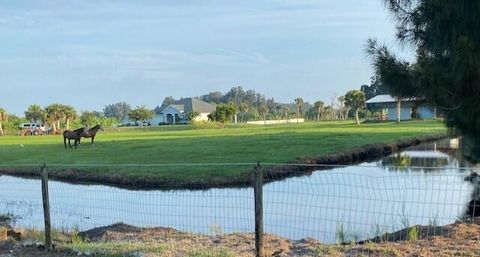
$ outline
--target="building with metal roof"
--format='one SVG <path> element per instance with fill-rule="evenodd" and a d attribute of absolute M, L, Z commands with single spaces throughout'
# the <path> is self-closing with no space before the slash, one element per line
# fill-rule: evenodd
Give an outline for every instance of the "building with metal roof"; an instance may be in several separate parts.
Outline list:
<path fill-rule="evenodd" d="M 424 99 L 415 97 L 411 98 L 405 98 L 401 99 L 400 118 L 401 120 L 420 119 L 429 119 L 436 118 L 436 108 L 429 105 L 425 103 Z M 397 99 L 396 99 L 389 95 L 378 95 L 366 101 L 366 106 L 368 110 L 378 113 L 378 120 L 397 120 Z"/>

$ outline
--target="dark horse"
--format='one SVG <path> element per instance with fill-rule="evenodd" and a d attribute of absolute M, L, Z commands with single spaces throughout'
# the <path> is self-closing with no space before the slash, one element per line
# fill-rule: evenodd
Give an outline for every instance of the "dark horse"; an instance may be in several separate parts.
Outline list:
<path fill-rule="evenodd" d="M 99 130 L 103 130 L 101 126 L 102 125 L 97 125 L 87 130 L 82 133 L 81 132 L 81 137 L 87 138 L 91 138 L 91 143 L 92 147 L 94 145 L 94 141 L 96 134 L 98 131 Z"/>
<path fill-rule="evenodd" d="M 84 133 L 85 129 L 86 128 L 80 128 L 72 131 L 71 130 L 67 130 L 63 132 L 64 144 L 65 148 L 67 148 L 67 138 L 68 140 L 68 144 L 70 148 L 72 148 L 70 142 L 70 140 L 74 140 L 75 149 L 80 142 L 81 134 Z"/>

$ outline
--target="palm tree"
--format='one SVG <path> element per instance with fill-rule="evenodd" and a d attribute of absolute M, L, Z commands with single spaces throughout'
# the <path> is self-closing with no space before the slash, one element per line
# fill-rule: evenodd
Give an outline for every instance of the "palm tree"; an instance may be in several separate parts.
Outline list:
<path fill-rule="evenodd" d="M 275 116 L 276 120 L 277 118 L 281 118 L 282 116 L 282 105 L 278 104 L 275 107 Z"/>
<path fill-rule="evenodd" d="M 314 103 L 314 107 L 316 111 L 317 117 L 317 122 L 321 121 L 320 120 L 321 113 L 324 106 L 324 102 L 322 101 L 317 101 Z"/>
<path fill-rule="evenodd" d="M 301 98 L 299 97 L 295 99 L 295 104 L 297 108 L 297 114 L 296 112 L 297 122 L 298 122 L 299 117 L 303 111 L 304 104 L 304 100 Z"/>
<path fill-rule="evenodd" d="M 348 115 L 349 109 L 349 105 L 348 107 L 345 103 L 345 96 L 339 96 L 337 99 L 338 107 L 338 111 L 339 119 L 342 120 L 346 120 Z"/>
<path fill-rule="evenodd" d="M 241 112 L 241 121 L 243 124 L 244 119 L 244 115 L 249 111 L 249 106 L 246 102 L 242 102 L 239 107 L 239 111 Z"/>
<path fill-rule="evenodd" d="M 266 115 L 268 112 L 268 107 L 264 105 L 263 105 L 259 107 L 258 111 L 259 113 L 262 117 L 265 123 L 266 121 Z"/>
<path fill-rule="evenodd" d="M 334 120 L 335 112 L 332 106 L 330 105 L 328 105 L 323 108 L 323 111 L 326 117 L 328 117 L 329 120 Z"/>
<path fill-rule="evenodd" d="M 46 107 L 45 122 L 45 123 L 49 123 L 51 124 L 51 128 L 53 133 L 56 133 L 57 130 L 56 125 L 56 121 L 55 114 L 53 108 L 50 108 Z"/>
<path fill-rule="evenodd" d="M 54 131 L 62 130 L 61 129 L 61 121 L 64 120 L 66 129 L 69 129 L 69 126 L 70 122 L 78 117 L 76 112 L 74 108 L 72 106 L 55 103 L 50 105 L 45 108 L 47 115 L 53 124 Z"/>
<path fill-rule="evenodd" d="M 372 59 L 374 69 L 383 84 L 389 92 L 391 96 L 395 98 L 397 103 L 397 123 L 399 123 L 401 118 L 401 102 L 403 98 L 410 98 L 416 96 L 416 91 L 413 74 L 414 74 L 413 66 L 407 62 L 398 60 L 396 56 L 388 50 L 388 49 L 385 45 L 381 46 L 378 45 L 376 40 L 369 39 L 366 51 L 368 56 Z"/>
<path fill-rule="evenodd" d="M 63 113 L 66 124 L 66 128 L 68 131 L 69 127 L 70 121 L 72 121 L 78 118 L 77 113 L 73 107 L 66 105 L 68 106 L 63 106 Z"/>
<path fill-rule="evenodd" d="M 45 108 L 46 114 L 46 118 L 51 122 L 53 131 L 55 133 L 59 131 L 60 129 L 60 120 L 62 119 L 63 115 L 62 105 L 60 104 L 51 104 Z"/>
<path fill-rule="evenodd" d="M 283 106 L 282 109 L 282 113 L 284 114 L 285 120 L 288 120 L 288 114 L 290 110 L 291 109 L 287 106 Z"/>
<path fill-rule="evenodd" d="M 365 100 L 365 95 L 362 91 L 358 90 L 352 90 L 347 92 L 344 98 L 346 106 L 354 110 L 355 112 L 355 116 L 356 124 L 358 125 L 360 124 L 359 117 L 359 110 L 364 108 L 366 99 Z"/>
<path fill-rule="evenodd" d="M 46 128 L 47 128 L 47 125 L 51 124 L 52 126 L 54 122 L 53 122 L 51 118 L 45 110 L 42 115 L 41 119 L 43 122 Z M 48 127 L 47 133 L 49 133 L 53 131 L 53 126 L 49 128 Z"/>
<path fill-rule="evenodd" d="M 41 120 L 44 122 L 43 118 L 45 115 L 45 110 L 38 105 L 34 104 L 35 105 L 30 105 L 25 113 L 25 117 L 29 120 L 36 123 L 37 122 Z"/>
<path fill-rule="evenodd" d="M 8 118 L 8 114 L 4 109 L 0 108 L 0 136 L 4 136 L 3 125 L 2 123 L 6 121 Z"/>
<path fill-rule="evenodd" d="M 59 104 L 58 108 L 59 110 L 60 119 L 57 120 L 57 126 L 60 131 L 61 125 L 61 123 L 59 123 L 63 120 L 66 124 L 67 119 L 67 115 L 68 109 L 67 111 L 67 106 L 62 104 Z"/>

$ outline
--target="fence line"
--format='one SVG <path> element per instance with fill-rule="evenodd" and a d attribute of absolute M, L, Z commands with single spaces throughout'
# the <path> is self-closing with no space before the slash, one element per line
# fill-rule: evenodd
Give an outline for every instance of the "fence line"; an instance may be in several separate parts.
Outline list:
<path fill-rule="evenodd" d="M 49 195 L 47 167 L 58 167 L 60 163 L 41 167 L 47 183 L 42 183 L 43 206 L 46 237 L 46 247 L 50 246 L 50 215 L 54 226 L 72 226 L 75 222 L 91 224 L 80 229 L 85 229 L 112 224 L 119 220 L 142 226 L 165 226 L 193 232 L 214 235 L 233 232 L 255 233 L 256 256 L 263 256 L 264 233 L 277 234 L 294 240 L 310 237 L 329 243 L 371 240 L 408 240 L 412 237 L 443 234 L 443 226 L 459 220 L 465 221 L 480 216 L 480 178 L 465 171 L 475 172 L 473 168 L 439 167 L 417 167 L 421 169 L 460 171 L 455 173 L 404 173 L 398 172 L 371 174 L 364 172 L 373 169 L 393 169 L 406 167 L 364 165 L 356 166 L 361 172 L 338 170 L 330 172 L 318 172 L 308 177 L 294 177 L 287 180 L 275 182 L 278 178 L 275 174 L 264 174 L 268 166 L 285 165 L 314 167 L 345 168 L 350 166 L 342 165 L 261 163 L 234 163 L 226 164 L 214 163 L 200 166 L 251 166 L 252 188 L 242 189 L 212 189 L 204 191 L 137 192 L 103 186 L 70 185 L 52 181 Z M 18 211 L 15 203 L 5 204 L 14 197 L 26 202 L 36 195 L 37 190 L 31 188 L 36 182 L 11 179 L 24 195 L 5 194 L 5 200 L 2 195 L 13 188 L 0 187 L 0 205 L 10 206 L 13 212 Z M 26 203 L 25 208 L 35 213 L 37 208 Z M 155 166 L 174 166 L 174 164 L 151 164 Z M 270 184 L 264 184 L 264 175 L 267 181 L 275 181 Z M 418 224 L 427 226 L 416 231 Z M 180 164 L 177 166 L 195 166 L 195 164 Z M 133 167 L 138 165 L 128 164 Z"/>

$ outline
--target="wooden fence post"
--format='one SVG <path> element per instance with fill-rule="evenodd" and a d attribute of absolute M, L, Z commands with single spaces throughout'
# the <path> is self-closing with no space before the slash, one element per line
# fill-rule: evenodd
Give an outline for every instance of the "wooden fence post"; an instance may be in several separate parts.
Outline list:
<path fill-rule="evenodd" d="M 51 229 L 50 209 L 49 202 L 48 178 L 48 174 L 45 162 L 41 169 L 42 183 L 42 190 L 43 208 L 44 212 L 45 232 L 45 247 L 48 251 L 52 250 Z"/>
<path fill-rule="evenodd" d="M 254 180 L 253 185 L 254 183 L 254 190 L 255 212 L 255 241 L 256 257 L 263 257 L 263 199 L 263 173 L 260 166 L 260 162 L 259 161 L 256 167 L 255 167 L 253 176 Z"/>

